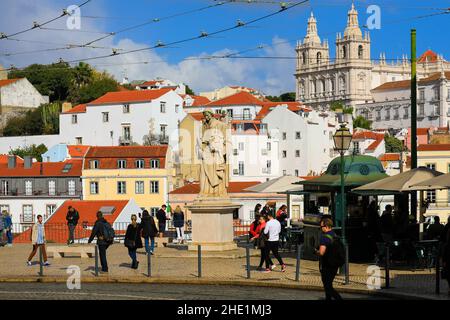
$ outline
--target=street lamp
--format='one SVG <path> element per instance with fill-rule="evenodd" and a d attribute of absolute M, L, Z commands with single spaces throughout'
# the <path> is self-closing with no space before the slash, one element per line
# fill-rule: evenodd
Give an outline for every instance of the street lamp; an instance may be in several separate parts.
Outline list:
<path fill-rule="evenodd" d="M 340 196 L 341 198 L 340 215 L 342 218 L 342 240 L 346 250 L 346 255 L 344 271 L 345 273 L 345 284 L 349 284 L 349 259 L 348 248 L 346 238 L 346 232 L 345 228 L 346 220 L 345 208 L 344 206 L 345 200 L 344 169 L 344 156 L 345 152 L 349 149 L 352 139 L 352 135 L 347 127 L 345 123 L 343 123 L 333 136 L 335 146 L 335 150 L 340 153 L 340 176 L 341 180 L 340 185 Z"/>

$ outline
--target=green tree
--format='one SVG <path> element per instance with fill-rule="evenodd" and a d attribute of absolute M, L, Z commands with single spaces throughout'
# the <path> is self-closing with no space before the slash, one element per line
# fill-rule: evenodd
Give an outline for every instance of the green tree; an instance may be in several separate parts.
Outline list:
<path fill-rule="evenodd" d="M 21 147 L 14 149 L 9 152 L 10 155 L 15 155 L 19 156 L 23 158 L 25 156 L 31 156 L 39 161 L 42 161 L 42 154 L 48 151 L 47 147 L 43 144 L 41 144 L 37 146 L 34 144 L 30 146 Z"/>
<path fill-rule="evenodd" d="M 76 88 L 80 88 L 87 85 L 91 82 L 93 74 L 93 70 L 89 64 L 82 62 L 80 62 L 78 66 L 74 67 L 73 71 L 74 75 L 74 84 Z"/>
<path fill-rule="evenodd" d="M 280 101 L 287 102 L 295 102 L 296 100 L 296 93 L 294 92 L 288 92 L 280 95 Z"/>
<path fill-rule="evenodd" d="M 346 106 L 342 101 L 336 101 L 331 104 L 330 109 L 332 111 L 338 112 L 342 112 L 345 114 L 353 114 L 353 107 Z"/>
<path fill-rule="evenodd" d="M 52 103 L 50 104 L 42 105 L 41 110 L 41 117 L 43 125 L 43 134 L 55 134 L 59 133 L 59 116 L 61 112 L 62 106 L 60 103 Z"/>
<path fill-rule="evenodd" d="M 96 74 L 94 71 L 91 81 L 86 85 L 72 92 L 69 99 L 73 104 L 78 104 L 87 103 L 99 98 L 108 92 L 114 92 L 118 91 L 118 84 L 116 80 L 106 73 Z"/>
<path fill-rule="evenodd" d="M 194 91 L 188 86 L 190 85 L 186 85 L 186 94 L 190 95 L 193 96 L 191 95 L 196 95 Z"/>
<path fill-rule="evenodd" d="M 399 153 L 407 150 L 406 146 L 404 146 L 402 141 L 398 139 L 393 136 L 391 136 L 388 134 L 386 134 L 385 137 L 385 148 L 387 153 Z"/>
<path fill-rule="evenodd" d="M 273 102 L 281 102 L 281 100 L 279 96 L 267 96 L 265 97 L 268 101 L 269 100 Z"/>
<path fill-rule="evenodd" d="M 353 129 L 360 128 L 371 130 L 372 121 L 366 119 L 362 116 L 357 116 L 353 121 Z"/>

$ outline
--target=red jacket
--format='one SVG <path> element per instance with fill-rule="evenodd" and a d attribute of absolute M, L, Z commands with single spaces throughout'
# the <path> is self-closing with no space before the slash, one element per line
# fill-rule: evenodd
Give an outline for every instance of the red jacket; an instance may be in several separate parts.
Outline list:
<path fill-rule="evenodd" d="M 261 223 L 256 227 L 256 230 L 254 227 L 254 223 L 251 224 L 250 229 L 250 233 L 254 238 L 258 238 L 262 230 L 264 230 L 266 223 L 265 221 Z"/>

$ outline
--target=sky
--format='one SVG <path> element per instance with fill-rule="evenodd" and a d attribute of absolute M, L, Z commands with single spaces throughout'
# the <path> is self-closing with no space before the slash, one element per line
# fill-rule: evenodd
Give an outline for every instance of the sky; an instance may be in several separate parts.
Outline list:
<path fill-rule="evenodd" d="M 242 85 L 258 89 L 266 94 L 275 95 L 295 90 L 295 59 L 241 58 L 246 56 L 259 57 L 295 57 L 296 42 L 305 36 L 308 18 L 312 11 L 317 19 L 319 35 L 322 40 L 328 39 L 330 46 L 330 56 L 334 57 L 334 44 L 336 33 L 344 31 L 347 20 L 347 13 L 352 4 L 352 0 L 312 0 L 249 25 L 222 33 L 170 46 L 87 61 L 98 69 L 107 71 L 120 81 L 126 76 L 131 80 L 149 80 L 158 77 L 188 84 L 196 92 L 212 90 L 227 85 Z M 0 64 L 7 68 L 11 65 L 21 68 L 33 63 L 48 64 L 62 59 L 66 61 L 80 60 L 110 55 L 113 47 L 118 53 L 154 46 L 160 41 L 165 44 L 198 36 L 203 32 L 209 33 L 235 26 L 238 20 L 246 22 L 277 12 L 280 8 L 280 2 L 268 0 L 240 0 L 219 5 L 220 1 L 208 0 L 92 0 L 81 8 L 81 29 L 68 31 L 66 16 L 43 27 L 52 29 L 37 29 L 18 35 L 13 38 L 28 41 L 0 40 Z M 413 1 L 402 0 L 362 0 L 353 2 L 359 14 L 360 26 L 366 25 L 371 13 L 367 13 L 367 7 L 377 4 L 381 13 L 381 29 L 370 30 L 372 59 L 378 59 L 382 51 L 388 60 L 401 58 L 403 54 L 410 55 L 410 29 L 417 28 L 417 47 L 418 55 L 430 48 L 450 61 L 450 14 L 432 15 L 444 12 L 444 8 L 450 8 L 450 1 L 444 0 Z M 63 8 L 82 3 L 86 0 L 0 0 L 0 32 L 8 35 L 30 28 L 34 21 L 42 23 L 60 15 Z M 141 27 L 114 35 L 92 44 L 95 48 L 80 48 L 49 51 L 38 51 L 65 47 L 74 44 L 84 44 L 113 32 L 156 19 L 160 20 Z M 241 52 L 232 59 L 198 59 L 210 56 L 222 56 Z M 285 1 L 291 5 L 300 1 Z"/>

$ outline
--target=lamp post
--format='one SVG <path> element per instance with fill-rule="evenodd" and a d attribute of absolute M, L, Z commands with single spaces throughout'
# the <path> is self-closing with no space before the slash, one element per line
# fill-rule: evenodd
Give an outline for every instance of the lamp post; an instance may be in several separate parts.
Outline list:
<path fill-rule="evenodd" d="M 345 123 L 343 123 L 333 136 L 335 146 L 335 150 L 340 153 L 340 196 L 341 198 L 340 215 L 342 219 L 342 240 L 346 250 L 346 256 L 344 269 L 345 275 L 345 284 L 349 284 L 349 262 L 348 247 L 346 237 L 346 211 L 344 206 L 345 202 L 344 166 L 345 166 L 344 160 L 344 156 L 345 152 L 349 149 L 352 139 L 352 135 L 347 127 Z"/>

